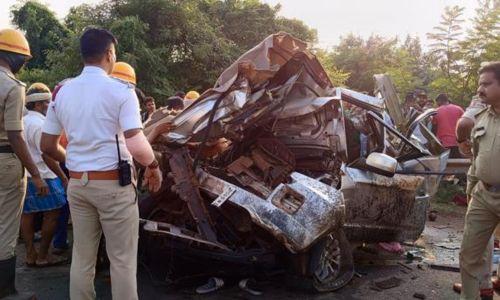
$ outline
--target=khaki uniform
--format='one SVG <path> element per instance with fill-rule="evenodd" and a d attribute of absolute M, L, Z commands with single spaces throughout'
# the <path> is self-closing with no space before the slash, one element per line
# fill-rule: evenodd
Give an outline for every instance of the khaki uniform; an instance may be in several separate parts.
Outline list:
<path fill-rule="evenodd" d="M 70 277 L 70 299 L 96 299 L 93 279 L 95 274 L 96 258 L 102 231 L 106 239 L 106 250 L 111 263 L 110 267 L 112 286 L 112 299 L 137 299 L 137 286 L 136 279 L 139 214 L 134 185 L 120 186 L 115 180 L 92 180 L 87 183 L 77 179 L 70 179 L 68 190 L 70 191 L 68 199 L 72 216 L 74 240 Z"/>
<path fill-rule="evenodd" d="M 26 191 L 26 178 L 23 166 L 14 153 L 0 153 L 0 261 L 12 258 L 15 254 L 15 248 L 18 236 L 24 198 Z M 23 82 L 18 81 L 10 71 L 0 66 L 0 146 L 8 146 L 7 131 L 19 131 L 23 129 L 22 117 L 25 98 L 25 86 Z"/>
<path fill-rule="evenodd" d="M 117 139 L 120 150 L 120 158 L 132 162 L 132 158 L 126 147 L 122 132 L 142 127 L 138 101 L 132 86 L 111 78 L 103 69 L 93 66 L 86 66 L 80 75 L 64 84 L 49 107 L 44 125 L 43 132 L 59 136 L 64 129 L 68 138 L 66 162 L 68 170 L 73 174 L 68 187 L 68 200 L 72 218 L 74 239 L 70 277 L 70 299 L 75 300 L 88 300 L 95 299 L 94 281 L 96 258 L 100 237 L 104 233 L 106 244 L 106 250 L 110 260 L 112 291 L 112 298 L 122 300 L 138 300 L 136 277 L 139 219 L 134 185 L 120 186 L 117 178 L 107 178 L 112 180 L 90 179 L 89 172 L 113 171 L 118 169 L 118 158 Z M 74 174 L 81 173 L 79 177 Z"/>
<path fill-rule="evenodd" d="M 484 288 L 483 284 L 487 271 L 491 266 L 491 261 L 487 254 L 491 249 L 487 249 L 488 243 L 500 220 L 500 166 L 498 159 L 500 152 L 500 115 L 496 114 L 492 108 L 486 108 L 476 115 L 476 123 L 472 133 L 473 151 L 474 155 L 468 177 L 467 194 L 472 196 L 465 219 L 465 226 L 463 239 L 460 252 L 460 262 L 463 290 L 460 299 L 477 299 L 479 295 L 479 287 Z"/>

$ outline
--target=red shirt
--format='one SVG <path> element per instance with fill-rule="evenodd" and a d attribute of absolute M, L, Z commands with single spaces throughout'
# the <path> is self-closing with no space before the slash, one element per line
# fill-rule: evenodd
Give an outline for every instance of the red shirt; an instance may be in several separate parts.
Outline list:
<path fill-rule="evenodd" d="M 456 125 L 460 117 L 463 115 L 464 111 L 461 107 L 454 104 L 441 105 L 437 110 L 437 115 L 435 115 L 432 122 L 437 129 L 437 137 L 443 146 L 447 148 L 457 146 L 456 138 L 455 133 Z"/>

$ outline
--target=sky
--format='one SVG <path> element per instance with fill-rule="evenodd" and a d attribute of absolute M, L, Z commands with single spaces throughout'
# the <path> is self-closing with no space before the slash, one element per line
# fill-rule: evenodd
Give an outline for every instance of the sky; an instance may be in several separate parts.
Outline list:
<path fill-rule="evenodd" d="M 353 33 L 366 38 L 372 34 L 376 34 L 386 37 L 400 36 L 402 38 L 409 34 L 420 38 L 424 46 L 429 44 L 426 38 L 426 33 L 431 32 L 434 26 L 438 25 L 441 16 L 446 6 L 460 5 L 465 7 L 464 17 L 469 20 L 474 14 L 474 10 L 477 6 L 477 0 L 260 0 L 273 6 L 280 3 L 282 7 L 280 13 L 284 17 L 300 19 L 313 28 L 318 30 L 319 46 L 329 48 L 337 44 L 342 36 Z M 95 4 L 101 0 L 41 0 L 42 3 L 47 4 L 57 15 L 61 20 L 66 15 L 70 7 L 83 3 Z M 8 9 L 1 9 L 0 14 L 0 28 L 11 26 L 9 13 Z M 2 0 L 3 7 L 10 7 L 18 2 L 15 0 Z"/>

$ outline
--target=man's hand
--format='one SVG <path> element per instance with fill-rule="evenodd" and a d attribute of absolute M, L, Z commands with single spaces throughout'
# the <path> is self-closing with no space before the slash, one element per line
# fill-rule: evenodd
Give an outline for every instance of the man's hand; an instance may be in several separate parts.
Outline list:
<path fill-rule="evenodd" d="M 171 122 L 164 122 L 166 123 L 162 123 L 155 126 L 152 131 L 147 134 L 147 138 L 149 143 L 152 144 L 155 140 L 156 138 L 162 134 L 170 131 L 175 128 L 175 124 L 174 126 Z"/>
<path fill-rule="evenodd" d="M 156 192 L 160 189 L 162 182 L 162 173 L 160 170 L 159 166 L 155 166 L 157 167 L 147 167 L 145 171 L 144 177 L 143 186 L 148 186 L 148 190 L 151 192 Z"/>
<path fill-rule="evenodd" d="M 469 205 L 471 200 L 472 200 L 472 195 L 467 194 L 466 196 L 467 198 L 467 205 Z"/>
<path fill-rule="evenodd" d="M 65 177 L 60 178 L 65 191 L 67 191 L 69 181 L 67 177 L 63 176 Z"/>
<path fill-rule="evenodd" d="M 471 158 L 472 156 L 472 144 L 470 140 L 466 140 L 458 144 L 459 151 L 464 157 L 468 158 Z"/>
<path fill-rule="evenodd" d="M 49 189 L 46 183 L 41 177 L 37 176 L 33 176 L 31 179 L 35 186 L 37 191 L 37 195 L 41 197 L 48 195 L 49 191 Z"/>

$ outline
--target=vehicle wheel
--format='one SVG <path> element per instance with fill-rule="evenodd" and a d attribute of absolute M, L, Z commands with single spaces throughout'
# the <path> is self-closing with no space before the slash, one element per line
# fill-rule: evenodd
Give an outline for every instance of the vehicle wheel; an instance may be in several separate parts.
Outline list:
<path fill-rule="evenodd" d="M 344 231 L 342 229 L 330 234 L 316 244 L 312 250 L 311 255 L 310 268 L 313 275 L 313 285 L 316 290 L 322 292 L 329 292 L 337 290 L 343 287 L 350 282 L 354 275 L 354 269 L 353 258 L 350 244 L 345 235 Z"/>

